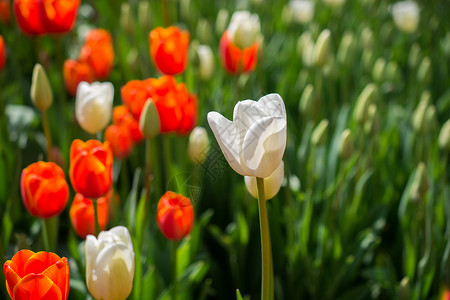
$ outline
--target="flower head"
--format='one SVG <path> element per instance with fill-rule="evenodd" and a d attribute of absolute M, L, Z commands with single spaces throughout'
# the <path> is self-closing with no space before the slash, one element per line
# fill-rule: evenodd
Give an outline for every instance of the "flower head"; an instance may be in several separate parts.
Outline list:
<path fill-rule="evenodd" d="M 157 224 L 164 236 L 171 240 L 180 240 L 190 233 L 192 229 L 194 221 L 194 213 L 192 204 L 189 198 L 183 196 L 183 195 L 168 191 L 161 198 L 158 203 L 156 221 L 157 219 Z"/>
<path fill-rule="evenodd" d="M 264 179 L 264 190 L 265 200 L 269 200 L 276 196 L 279 191 L 281 187 L 282 182 L 284 178 L 284 162 L 281 160 L 280 164 L 272 174 Z M 258 199 L 257 182 L 255 177 L 245 176 L 244 179 L 246 187 L 249 192 L 254 198 Z"/>
<path fill-rule="evenodd" d="M 398 29 L 407 33 L 411 33 L 415 31 L 418 27 L 419 19 L 420 14 L 418 4 L 412 1 L 400 1 L 390 6 L 390 10 L 393 16 L 394 22 Z"/>

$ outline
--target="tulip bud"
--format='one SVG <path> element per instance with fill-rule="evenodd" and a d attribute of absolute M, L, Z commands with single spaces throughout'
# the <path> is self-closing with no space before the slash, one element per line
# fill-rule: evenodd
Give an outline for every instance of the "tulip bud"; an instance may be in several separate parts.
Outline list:
<path fill-rule="evenodd" d="M 341 8 L 344 5 L 345 1 L 346 0 L 324 0 L 325 4 L 329 6 L 330 8 L 337 9 Z"/>
<path fill-rule="evenodd" d="M 420 46 L 416 43 L 414 43 L 411 47 L 410 52 L 408 58 L 408 64 L 411 69 L 415 69 L 418 66 L 422 56 Z"/>
<path fill-rule="evenodd" d="M 366 134 L 374 133 L 375 134 L 378 132 L 379 128 L 379 120 L 377 112 L 377 106 L 373 103 L 371 103 L 368 108 L 367 113 L 367 119 L 364 124 L 364 130 Z"/>
<path fill-rule="evenodd" d="M 181 0 L 180 3 L 180 15 L 181 19 L 185 21 L 189 21 L 190 18 L 192 18 L 191 10 L 190 5 L 190 0 Z"/>
<path fill-rule="evenodd" d="M 207 133 L 204 127 L 195 127 L 192 131 L 189 137 L 188 154 L 190 159 L 193 163 L 198 165 L 202 164 L 205 160 L 209 151 L 210 145 Z"/>
<path fill-rule="evenodd" d="M 210 44 L 212 39 L 212 36 L 211 27 L 207 19 L 202 18 L 198 21 L 197 26 L 197 30 L 196 32 L 198 40 L 203 44 Z"/>
<path fill-rule="evenodd" d="M 97 239 L 92 235 L 88 235 L 85 244 L 86 276 L 86 282 L 88 290 L 95 299 L 111 300 L 116 299 L 127 299 L 132 290 L 135 267 L 135 256 L 132 242 L 128 228 L 121 226 L 116 226 L 109 230 L 100 232 Z"/>
<path fill-rule="evenodd" d="M 316 146 L 323 144 L 324 144 L 327 136 L 328 130 L 328 124 L 329 124 L 328 120 L 325 119 L 321 121 L 313 131 L 311 137 L 311 143 Z"/>
<path fill-rule="evenodd" d="M 153 99 L 148 99 L 145 104 L 140 117 L 139 121 L 139 125 L 143 136 L 149 139 L 153 138 L 159 134 L 160 130 L 160 120 L 158 112 L 152 100 Z"/>
<path fill-rule="evenodd" d="M 313 43 L 313 40 L 310 32 L 308 31 L 304 31 L 299 37 L 297 41 L 297 52 L 299 56 L 301 56 L 305 47 L 305 45 L 309 43 Z"/>
<path fill-rule="evenodd" d="M 145 31 L 149 31 L 151 27 L 151 13 L 149 5 L 150 4 L 146 1 L 140 1 L 138 5 L 138 20 L 140 25 Z"/>
<path fill-rule="evenodd" d="M 306 24 L 310 22 L 314 15 L 314 2 L 309 0 L 291 0 L 289 3 L 289 7 L 292 19 L 296 22 L 302 24 Z"/>
<path fill-rule="evenodd" d="M 409 300 L 412 298 L 411 295 L 411 288 L 410 283 L 408 277 L 404 277 L 401 281 L 400 286 L 399 285 L 397 294 L 399 300 Z"/>
<path fill-rule="evenodd" d="M 111 119 L 114 90 L 112 83 L 108 82 L 103 83 L 97 82 L 90 84 L 86 82 L 81 82 L 78 86 L 77 90 L 75 108 L 75 112 L 76 118 L 81 127 L 89 133 L 94 134 L 104 129 Z"/>
<path fill-rule="evenodd" d="M 384 81 L 385 77 L 385 71 L 386 63 L 385 59 L 380 57 L 375 62 L 373 69 L 372 78 L 373 76 L 374 81 L 380 83 Z"/>
<path fill-rule="evenodd" d="M 227 10 L 225 9 L 220 9 L 217 16 L 216 21 L 215 27 L 216 33 L 219 36 L 223 34 L 227 27 L 229 16 L 229 14 Z"/>
<path fill-rule="evenodd" d="M 247 11 L 238 11 L 232 14 L 230 23 L 227 30 L 234 44 L 241 49 L 247 48 L 251 46 L 256 42 L 259 37 L 260 33 L 260 23 L 259 18 L 257 14 L 252 14 Z"/>
<path fill-rule="evenodd" d="M 435 107 L 431 103 L 431 95 L 429 91 L 424 91 L 421 96 L 421 99 L 416 109 L 413 114 L 412 123 L 413 121 L 413 126 L 417 133 L 423 134 L 429 131 L 435 125 L 436 119 L 436 114 Z"/>
<path fill-rule="evenodd" d="M 190 199 L 174 192 L 168 191 L 161 198 L 158 203 L 156 219 L 158 227 L 167 239 L 179 241 L 189 234 L 192 230 L 194 222 L 194 213 L 193 206 Z"/>
<path fill-rule="evenodd" d="M 31 95 L 31 99 L 36 108 L 40 110 L 41 112 L 45 112 L 51 105 L 53 101 L 53 96 L 51 87 L 48 78 L 44 69 L 40 64 L 36 64 L 33 70 L 32 79 L 31 89 L 30 93 Z"/>
<path fill-rule="evenodd" d="M 123 2 L 121 6 L 120 19 L 120 25 L 123 30 L 129 34 L 132 35 L 134 31 L 134 25 L 133 20 L 134 18 L 132 14 L 131 8 L 129 3 L 125 2 Z"/>
<path fill-rule="evenodd" d="M 313 85 L 309 84 L 308 84 L 303 91 L 301 98 L 300 97 L 299 108 L 300 112 L 306 117 L 310 117 L 310 116 L 313 112 L 314 106 L 313 108 L 315 95 Z"/>
<path fill-rule="evenodd" d="M 264 181 L 264 192 L 265 200 L 269 200 L 276 196 L 279 191 L 281 187 L 282 182 L 284 178 L 284 163 L 282 160 L 279 165 L 271 175 L 263 179 Z M 248 191 L 254 198 L 258 199 L 258 194 L 256 177 L 250 176 L 245 176 L 244 179 L 246 187 Z"/>
<path fill-rule="evenodd" d="M 349 65 L 351 62 L 353 58 L 354 54 L 354 37 L 352 33 L 346 33 L 342 39 L 338 49 L 337 58 L 338 62 L 343 65 Z"/>
<path fill-rule="evenodd" d="M 214 72 L 215 67 L 214 62 L 214 56 L 212 51 L 210 47 L 206 45 L 199 45 L 197 48 L 197 54 L 199 61 L 199 67 L 198 69 L 200 78 L 204 80 L 206 80 L 210 79 Z"/>
<path fill-rule="evenodd" d="M 369 83 L 364 89 L 361 93 L 357 100 L 354 110 L 353 116 L 356 121 L 361 124 L 365 124 L 363 123 L 367 120 L 368 114 L 368 110 L 369 106 L 376 98 L 378 93 L 378 89 L 376 85 L 372 83 Z"/>
<path fill-rule="evenodd" d="M 354 148 L 354 142 L 351 133 L 350 129 L 345 129 L 342 133 L 340 139 L 340 143 L 339 154 L 342 159 L 346 160 L 352 156 Z"/>
<path fill-rule="evenodd" d="M 367 27 L 364 27 L 361 32 L 360 35 L 360 40 L 364 49 L 367 50 L 372 49 L 372 48 L 374 44 L 374 37 L 373 33 L 371 29 Z"/>
<path fill-rule="evenodd" d="M 417 29 L 419 21 L 419 7 L 415 2 L 411 1 L 400 1 L 390 6 L 390 11 L 393 16 L 394 22 L 398 29 L 406 33 L 412 33 Z"/>
<path fill-rule="evenodd" d="M 311 39 L 311 41 L 305 44 L 303 49 L 302 56 L 302 60 L 303 64 L 307 67 L 311 67 L 313 66 L 315 61 L 314 43 Z"/>
<path fill-rule="evenodd" d="M 422 162 L 420 162 L 417 167 L 415 171 L 414 180 L 411 186 L 410 195 L 412 200 L 417 201 L 423 197 L 428 190 L 429 188 L 429 183 L 427 171 L 425 164 Z"/>
<path fill-rule="evenodd" d="M 141 62 L 139 59 L 139 54 L 138 50 L 134 47 L 131 47 L 128 52 L 126 58 L 127 63 L 131 68 L 132 70 L 136 71 L 139 69 Z"/>
<path fill-rule="evenodd" d="M 443 150 L 450 152 L 450 119 L 446 121 L 442 127 L 439 136 L 439 147 Z"/>
<path fill-rule="evenodd" d="M 426 85 L 430 82 L 432 74 L 432 72 L 431 59 L 427 56 L 423 58 L 421 63 L 418 69 L 417 76 L 418 82 L 421 84 Z"/>
<path fill-rule="evenodd" d="M 329 57 L 330 45 L 330 32 L 327 28 L 321 32 L 321 33 L 318 38 L 314 47 L 314 56 L 315 64 L 320 67 L 324 65 L 327 61 Z"/>

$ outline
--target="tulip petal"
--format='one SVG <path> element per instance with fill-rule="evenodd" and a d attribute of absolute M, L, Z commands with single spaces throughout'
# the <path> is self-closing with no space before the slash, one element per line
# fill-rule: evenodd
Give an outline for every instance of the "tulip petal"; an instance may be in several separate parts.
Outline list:
<path fill-rule="evenodd" d="M 24 277 L 26 273 L 25 270 L 25 265 L 29 258 L 36 254 L 32 251 L 24 249 L 16 253 L 13 257 L 10 262 L 11 267 L 16 273 L 20 278 Z"/>
<path fill-rule="evenodd" d="M 220 114 L 216 112 L 208 112 L 207 118 L 209 125 L 214 134 L 219 145 L 226 159 L 232 168 L 238 173 L 242 175 L 246 175 L 243 169 L 240 164 L 239 145 L 239 135 L 238 128 L 235 124 L 224 117 Z"/>
<path fill-rule="evenodd" d="M 41 251 L 42 252 L 38 252 L 33 255 L 27 260 L 25 264 L 24 269 L 25 274 L 36 273 L 36 274 L 41 273 L 49 267 L 56 263 L 56 262 L 60 260 L 59 256 L 53 253 L 49 252 Z"/>
<path fill-rule="evenodd" d="M 42 274 L 36 274 L 32 273 L 25 276 L 15 287 L 13 293 L 13 299 L 18 300 L 28 300 L 32 299 L 49 300 L 62 300 L 62 295 L 60 290 L 58 286 L 52 282 L 49 278 Z"/>
<path fill-rule="evenodd" d="M 69 290 L 69 284 L 70 276 L 68 262 L 67 258 L 64 257 L 58 261 L 45 270 L 42 274 L 48 277 L 52 282 L 58 286 L 62 294 L 62 299 L 67 299 L 68 294 Z"/>
<path fill-rule="evenodd" d="M 286 111 L 284 103 L 280 95 L 276 93 L 272 93 L 264 96 L 259 99 L 258 103 L 264 106 L 271 114 L 269 115 L 276 116 L 280 116 L 286 119 Z"/>
<path fill-rule="evenodd" d="M 256 102 L 252 100 L 245 100 L 237 103 L 234 109 L 233 116 L 233 123 L 237 125 L 239 136 L 239 142 L 238 140 L 239 145 L 242 145 L 245 135 L 250 126 L 262 118 L 270 116 L 272 114 L 262 105 L 260 105 Z"/>
<path fill-rule="evenodd" d="M 269 177 L 264 178 L 264 188 L 265 200 L 269 200 L 273 198 L 279 192 L 284 176 L 284 163 L 282 160 L 280 164 L 277 168 Z M 254 198 L 258 198 L 258 194 L 257 187 L 256 177 L 250 176 L 245 176 L 244 178 L 247 189 Z"/>
<path fill-rule="evenodd" d="M 5 275 L 7 291 L 11 298 L 13 297 L 13 293 L 14 288 L 21 279 L 17 274 L 11 265 L 11 261 L 7 261 L 4 265 L 3 270 Z"/>
<path fill-rule="evenodd" d="M 250 127 L 245 136 L 242 146 L 242 154 L 243 168 L 247 171 L 247 175 L 263 178 L 270 176 L 278 166 L 283 156 L 286 145 L 286 119 L 281 117 L 267 117 L 259 120 Z"/>
<path fill-rule="evenodd" d="M 121 241 L 122 242 L 129 248 L 133 249 L 133 245 L 132 242 L 131 237 L 127 228 L 123 226 L 116 226 L 109 230 L 108 233 L 112 234 L 115 238 L 117 241 Z"/>

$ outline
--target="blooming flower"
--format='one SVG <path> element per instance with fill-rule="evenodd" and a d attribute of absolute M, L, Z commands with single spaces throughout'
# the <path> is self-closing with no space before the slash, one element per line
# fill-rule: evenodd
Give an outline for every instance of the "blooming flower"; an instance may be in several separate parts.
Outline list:
<path fill-rule="evenodd" d="M 134 251 L 132 241 L 128 229 L 122 226 L 117 226 L 107 231 L 99 232 L 98 239 L 91 235 L 87 235 L 85 246 L 86 270 L 86 281 L 88 289 L 91 294 L 95 299 L 112 300 L 119 300 L 126 299 L 132 291 L 135 265 Z"/>
<path fill-rule="evenodd" d="M 192 204 L 189 198 L 183 196 L 183 195 L 168 191 L 161 198 L 158 203 L 156 220 L 158 226 L 165 237 L 171 240 L 180 240 L 190 233 L 192 229 L 194 220 L 194 213 Z"/>
<path fill-rule="evenodd" d="M 89 64 L 82 62 L 70 59 L 65 61 L 63 69 L 63 75 L 66 88 L 70 95 L 76 95 L 77 88 L 79 83 L 83 81 L 90 83 L 94 81 L 95 76 L 92 69 Z"/>
<path fill-rule="evenodd" d="M 103 29 L 93 29 L 86 35 L 84 44 L 80 51 L 80 61 L 88 63 L 91 67 L 97 80 L 103 80 L 109 77 L 114 63 L 114 59 L 115 55 L 112 40 L 111 34 L 107 30 Z"/>
<path fill-rule="evenodd" d="M 77 90 L 75 108 L 75 112 L 76 118 L 81 127 L 89 133 L 94 134 L 104 129 L 111 119 L 114 90 L 112 83 L 108 82 L 101 83 L 99 82 L 94 82 L 90 84 L 86 82 L 81 82 L 78 86 Z"/>
<path fill-rule="evenodd" d="M 250 100 L 241 101 L 236 104 L 233 114 L 233 121 L 230 121 L 217 112 L 209 112 L 207 117 L 208 122 L 225 157 L 232 168 L 238 173 L 245 176 L 253 176 L 263 178 L 270 176 L 279 165 L 283 156 L 286 145 L 286 112 L 284 103 L 281 97 L 277 94 L 269 94 L 259 99 L 258 102 Z"/>
<path fill-rule="evenodd" d="M 390 6 L 390 10 L 393 16 L 394 22 L 398 29 L 407 33 L 412 33 L 417 29 L 419 21 L 419 8 L 416 2 L 410 1 L 400 1 Z"/>
<path fill-rule="evenodd" d="M 277 168 L 272 174 L 264 179 L 264 190 L 265 200 L 272 199 L 279 191 L 281 187 L 282 182 L 284 178 L 284 163 L 282 160 L 280 164 Z M 258 199 L 258 195 L 256 177 L 246 176 L 245 175 L 244 179 L 246 187 L 249 192 L 253 197 Z"/>
<path fill-rule="evenodd" d="M 70 171 L 69 169 L 70 180 L 75 191 L 82 194 L 86 197 L 91 198 L 97 198 L 103 196 L 110 190 L 112 183 L 112 171 L 113 155 L 110 146 L 108 142 L 102 143 L 96 140 L 90 140 L 86 142 L 77 139 L 72 142 L 70 153 Z"/>
<path fill-rule="evenodd" d="M 75 231 L 80 237 L 85 238 L 89 234 L 95 234 L 95 226 L 94 205 L 91 199 L 86 198 L 81 193 L 77 193 L 72 203 L 70 210 L 70 216 L 71 222 Z M 105 196 L 97 199 L 97 207 L 98 219 L 100 230 L 104 230 L 108 222 L 109 216 L 109 207 L 108 203 L 111 195 L 111 192 Z"/>
<path fill-rule="evenodd" d="M 22 171 L 20 184 L 22 200 L 26 208 L 30 213 L 32 215 L 41 218 L 49 218 L 59 214 L 63 211 L 67 203 L 69 192 L 68 184 L 65 179 L 64 173 L 59 166 L 52 162 L 44 162 L 40 161 L 30 165 Z"/>
<path fill-rule="evenodd" d="M 39 252 L 35 253 L 29 250 L 21 250 L 14 255 L 11 260 L 6 261 L 3 267 L 6 280 L 6 285 L 8 293 L 13 300 L 32 299 L 64 300 L 68 298 L 70 277 L 68 261 L 65 257 L 61 258 L 56 254 L 49 252 Z"/>
<path fill-rule="evenodd" d="M 187 53 L 189 45 L 189 32 L 182 30 L 175 26 L 171 26 L 167 28 L 158 27 L 151 31 L 149 35 L 150 52 L 152 59 L 159 71 L 167 75 L 175 75 L 183 72 L 187 63 Z"/>
<path fill-rule="evenodd" d="M 127 128 L 130 134 L 134 143 L 138 143 L 144 138 L 139 126 L 139 123 L 133 116 L 130 112 L 127 106 L 123 106 L 118 106 L 114 107 L 113 112 L 113 123 L 123 128 Z"/>

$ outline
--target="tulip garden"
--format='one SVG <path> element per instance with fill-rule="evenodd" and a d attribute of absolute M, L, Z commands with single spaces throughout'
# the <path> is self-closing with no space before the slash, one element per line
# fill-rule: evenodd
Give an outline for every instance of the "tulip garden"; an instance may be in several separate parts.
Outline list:
<path fill-rule="evenodd" d="M 206 1 L 196 0 L 0 0 L 0 256 L 4 271 L 0 273 L 0 299 L 92 299 L 103 300 L 180 299 L 324 299 L 450 299 L 450 4 L 447 0 L 413 1 L 375 0 Z"/>

